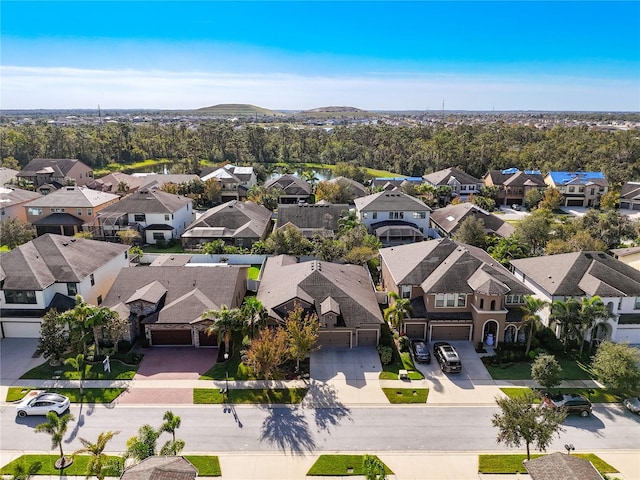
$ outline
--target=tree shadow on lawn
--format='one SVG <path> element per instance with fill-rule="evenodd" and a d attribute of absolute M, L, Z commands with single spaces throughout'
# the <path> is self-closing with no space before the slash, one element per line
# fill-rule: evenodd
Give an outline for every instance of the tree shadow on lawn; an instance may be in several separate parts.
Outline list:
<path fill-rule="evenodd" d="M 316 446 L 303 413 L 303 410 L 297 407 L 293 408 L 281 407 L 266 407 L 268 414 L 263 423 L 261 430 L 260 440 L 276 446 L 280 450 L 286 453 L 287 451 L 294 455 L 303 456 L 314 451 Z"/>

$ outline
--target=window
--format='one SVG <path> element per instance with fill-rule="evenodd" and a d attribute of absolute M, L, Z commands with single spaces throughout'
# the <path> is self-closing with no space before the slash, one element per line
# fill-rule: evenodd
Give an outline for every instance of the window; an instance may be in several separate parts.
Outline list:
<path fill-rule="evenodd" d="M 361 212 L 362 219 L 367 219 L 368 217 L 368 212 Z"/>
<path fill-rule="evenodd" d="M 378 212 L 372 212 L 372 219 L 377 219 L 377 216 Z"/>
<path fill-rule="evenodd" d="M 415 219 L 426 219 L 426 212 L 422 211 L 424 212 L 413 212 L 412 216 L 414 220 Z"/>
<path fill-rule="evenodd" d="M 506 298 L 506 303 L 509 304 L 518 304 L 523 303 L 523 296 L 521 295 L 507 295 Z"/>
<path fill-rule="evenodd" d="M 137 222 L 145 222 L 146 218 L 144 213 L 142 214 L 134 214 L 134 221 Z"/>
<path fill-rule="evenodd" d="M 31 216 L 38 216 L 42 215 L 42 208 L 40 207 L 28 207 L 27 210 L 27 214 Z"/>
<path fill-rule="evenodd" d="M 453 307 L 455 306 L 456 294 L 446 294 L 446 306 L 449 307 Z"/>
<path fill-rule="evenodd" d="M 52 213 L 63 213 L 65 212 L 65 208 L 60 208 L 52 207 L 51 210 Z"/>
<path fill-rule="evenodd" d="M 94 286 L 95 285 L 95 281 L 94 274 L 91 274 L 90 277 L 90 282 L 91 286 Z"/>
<path fill-rule="evenodd" d="M 435 306 L 438 307 L 444 307 L 444 294 L 436 294 L 435 302 Z"/>
<path fill-rule="evenodd" d="M 98 306 L 102 304 L 103 300 L 102 295 L 101 295 L 97 297 L 97 304 Z"/>
<path fill-rule="evenodd" d="M 411 293 L 412 289 L 411 285 L 402 285 L 401 288 L 401 298 L 408 299 L 412 298 L 411 297 Z"/>
<path fill-rule="evenodd" d="M 91 208 L 87 208 L 87 215 L 90 216 L 92 215 L 92 210 Z"/>
<path fill-rule="evenodd" d="M 573 193 L 575 191 L 575 187 L 574 186 L 570 186 L 568 189 L 569 193 Z"/>
<path fill-rule="evenodd" d="M 160 240 L 164 240 L 164 234 L 161 232 L 154 232 L 153 235 L 153 239 L 156 241 Z"/>
<path fill-rule="evenodd" d="M 67 283 L 67 295 L 69 296 L 73 296 L 77 295 L 77 284 L 75 283 Z"/>
<path fill-rule="evenodd" d="M 82 215 L 82 210 L 81 208 L 77 208 L 77 215 L 80 216 Z"/>
<path fill-rule="evenodd" d="M 404 212 L 389 212 L 389 219 L 403 219 L 404 217 Z"/>
<path fill-rule="evenodd" d="M 169 214 L 165 214 L 164 217 L 165 221 L 169 221 L 170 220 L 170 216 Z"/>
<path fill-rule="evenodd" d="M 636 297 L 635 300 L 634 309 L 638 310 L 639 308 L 640 310 L 640 297 Z"/>
<path fill-rule="evenodd" d="M 580 186 L 578 189 L 578 190 L 580 193 L 584 192 L 584 186 Z"/>
<path fill-rule="evenodd" d="M 461 191 L 466 191 L 467 189 L 467 185 L 461 185 Z"/>
<path fill-rule="evenodd" d="M 4 290 L 6 302 L 9 304 L 37 304 L 35 291 L 17 290 Z"/>
<path fill-rule="evenodd" d="M 458 294 L 457 305 L 459 307 L 466 307 L 466 295 L 464 294 Z"/>
<path fill-rule="evenodd" d="M 243 248 L 243 238 L 237 238 L 235 242 L 237 247 Z"/>

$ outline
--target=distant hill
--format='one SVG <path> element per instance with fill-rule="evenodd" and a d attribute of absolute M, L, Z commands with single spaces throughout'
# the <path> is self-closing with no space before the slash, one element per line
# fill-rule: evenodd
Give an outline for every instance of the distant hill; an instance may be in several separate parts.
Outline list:
<path fill-rule="evenodd" d="M 361 118 L 380 115 L 379 114 L 353 107 L 347 106 L 328 106 L 302 111 L 297 113 L 296 116 L 309 117 L 329 117 L 338 118 L 342 117 Z"/>
<path fill-rule="evenodd" d="M 283 116 L 283 114 L 272 110 L 248 104 L 217 104 L 219 105 L 205 107 L 195 110 L 200 113 L 204 113 L 218 116 L 233 117 L 262 116 Z"/>

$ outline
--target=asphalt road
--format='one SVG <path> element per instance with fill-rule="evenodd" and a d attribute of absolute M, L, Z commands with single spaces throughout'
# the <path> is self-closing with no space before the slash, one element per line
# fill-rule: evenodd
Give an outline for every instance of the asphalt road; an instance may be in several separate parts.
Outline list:
<path fill-rule="evenodd" d="M 444 407 L 422 406 L 369 407 L 363 406 L 313 409 L 298 407 L 269 408 L 252 406 L 241 406 L 229 409 L 221 405 L 177 407 L 123 406 L 84 405 L 71 407 L 76 421 L 70 424 L 63 448 L 69 452 L 80 447 L 78 436 L 94 442 L 100 432 L 108 430 L 121 431 L 108 446 L 109 451 L 124 451 L 126 442 L 144 422 L 156 427 L 161 424 L 163 413 L 169 409 L 182 418 L 182 424 L 176 434 L 186 442 L 185 452 L 233 452 L 280 451 L 295 454 L 330 451 L 505 451 L 505 446 L 495 444 L 496 431 L 491 425 L 491 417 L 498 407 Z M 592 416 L 585 419 L 578 416 L 570 416 L 564 423 L 565 430 L 550 448 L 561 450 L 566 443 L 572 443 L 578 451 L 640 449 L 640 418 L 617 406 L 596 407 Z M 43 421 L 43 417 L 18 418 L 12 405 L 0 407 L 0 442 L 4 451 L 41 451 L 50 447 L 50 436 L 33 432 L 33 427 Z M 169 439 L 169 434 L 163 434 L 157 445 Z"/>

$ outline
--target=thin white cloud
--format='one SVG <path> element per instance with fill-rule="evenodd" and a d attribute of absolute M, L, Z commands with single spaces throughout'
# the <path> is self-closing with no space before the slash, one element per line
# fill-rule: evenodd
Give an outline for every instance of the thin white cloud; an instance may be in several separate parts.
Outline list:
<path fill-rule="evenodd" d="M 248 103 L 272 109 L 305 109 L 331 105 L 347 105 L 370 110 L 440 110 L 443 100 L 447 110 L 569 110 L 636 111 L 640 109 L 640 95 L 636 83 L 630 81 L 541 76 L 535 78 L 474 75 L 395 73 L 379 73 L 361 76 L 309 76 L 285 74 L 182 72 L 147 70 L 93 70 L 83 69 L 0 66 L 2 109 L 35 109 L 94 108 L 99 104 L 104 108 L 189 109 L 224 103 Z"/>

